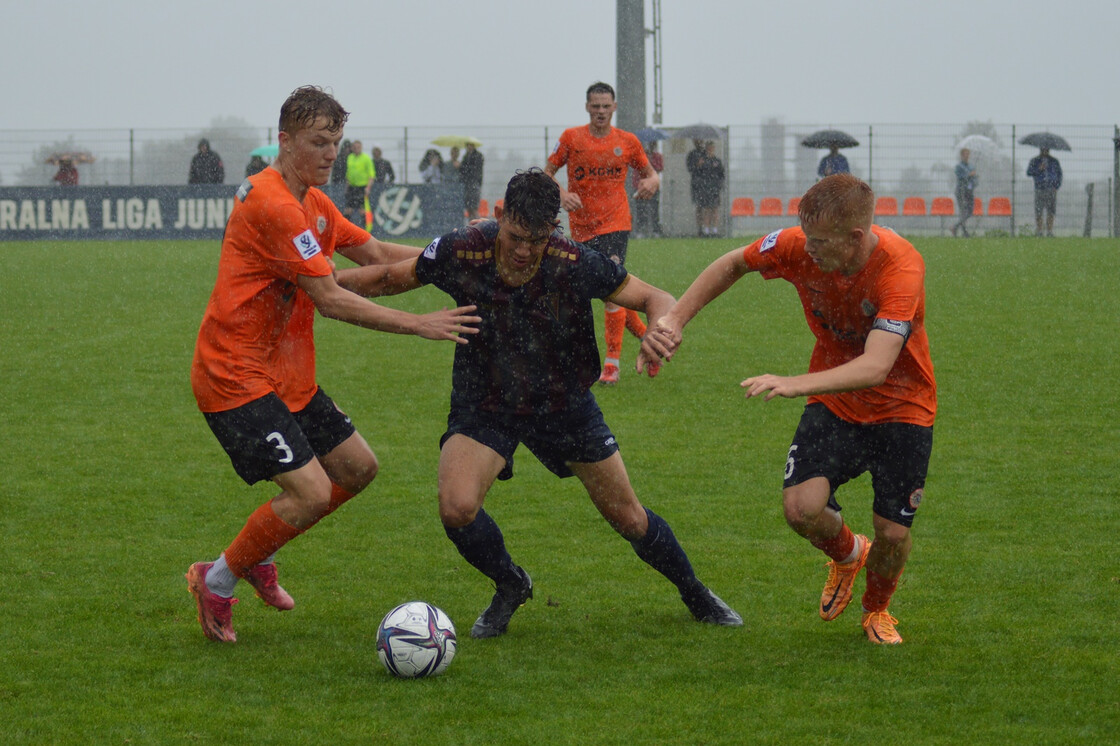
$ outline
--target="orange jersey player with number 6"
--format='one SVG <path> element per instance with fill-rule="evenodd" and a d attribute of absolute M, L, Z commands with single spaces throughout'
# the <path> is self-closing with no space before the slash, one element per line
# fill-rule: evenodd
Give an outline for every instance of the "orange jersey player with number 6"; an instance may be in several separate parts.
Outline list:
<path fill-rule="evenodd" d="M 348 221 L 318 187 L 328 182 L 348 113 L 323 89 L 309 86 L 295 90 L 281 108 L 277 161 L 240 185 L 222 242 L 217 280 L 201 324 L 190 379 L 200 410 L 240 476 L 249 484 L 268 478 L 282 491 L 252 513 L 241 532 L 215 561 L 191 564 L 186 576 L 204 634 L 215 641 L 236 642 L 231 616 L 234 589 L 239 578 L 248 581 L 266 604 L 285 611 L 294 608 L 294 600 L 278 583 L 273 557 L 279 549 L 366 487 L 377 473 L 378 459 L 347 417 L 315 382 L 314 313 L 370 329 L 464 343 L 479 320 L 472 306 L 419 315 L 379 306 L 345 288 L 349 270 L 335 271 L 332 258 L 336 251 L 359 265 L 390 264 L 418 256 L 419 248 L 383 243 Z"/>
<path fill-rule="evenodd" d="M 788 525 L 829 557 L 829 571 L 818 613 L 826 622 L 837 618 L 849 604 L 856 575 L 867 566 L 867 588 L 862 598 L 864 631 L 873 643 L 902 643 L 888 606 L 911 550 L 911 526 L 922 499 L 931 450 L 936 409 L 936 388 L 925 325 L 924 262 L 913 246 L 892 231 L 872 224 L 875 196 L 868 185 L 847 173 L 826 177 L 807 191 L 799 206 L 800 227 L 780 230 L 718 259 L 703 271 L 669 312 L 650 329 L 651 347 L 665 347 L 669 359 L 680 345 L 683 328 L 702 308 L 748 273 L 758 271 L 765 279 L 783 278 L 795 286 L 816 342 L 806 375 L 756 375 L 741 382 L 748 398 L 808 398 L 788 454 L 783 483 L 783 506 Z M 872 473 L 874 541 L 853 533 L 842 519 L 835 490 L 866 471 Z"/>

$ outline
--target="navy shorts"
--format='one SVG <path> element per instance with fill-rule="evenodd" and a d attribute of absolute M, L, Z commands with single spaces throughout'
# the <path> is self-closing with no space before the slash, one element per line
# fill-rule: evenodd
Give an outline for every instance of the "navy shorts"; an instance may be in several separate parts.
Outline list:
<path fill-rule="evenodd" d="M 318 456 L 325 456 L 346 440 L 356 431 L 349 417 L 339 409 L 320 387 L 307 406 L 299 412 L 292 413 L 276 394 L 272 393 L 234 409 L 215 413 L 204 413 L 205 419 L 229 457 L 237 474 L 250 485 L 302 467 Z"/>
<path fill-rule="evenodd" d="M 363 209 L 366 196 L 364 186 L 347 186 L 345 193 L 345 206 L 349 209 Z"/>
<path fill-rule="evenodd" d="M 537 415 L 519 415 L 482 411 L 474 408 L 453 406 L 448 417 L 448 428 L 440 441 L 440 448 L 453 434 L 462 434 L 494 450 L 507 461 L 497 479 L 508 480 L 513 476 L 513 455 L 519 443 L 523 443 L 550 471 L 562 478 L 573 476 L 568 463 L 596 463 L 609 457 L 619 450 L 614 436 L 606 424 L 601 411 L 593 395 L 589 390 L 578 404 L 560 412 Z"/>
<path fill-rule="evenodd" d="M 1056 209 L 1056 189 L 1036 189 L 1035 194 L 1035 214 L 1036 218 L 1041 218 L 1044 212 L 1049 216 L 1054 216 Z"/>
<path fill-rule="evenodd" d="M 620 264 L 624 266 L 626 258 L 628 246 L 629 231 L 619 231 L 596 236 L 585 243 L 587 247 L 616 260 Z"/>
<path fill-rule="evenodd" d="M 838 511 L 842 509 L 835 499 L 835 492 L 842 485 L 866 472 L 871 472 L 874 496 L 873 513 L 907 527 L 912 525 L 917 510 L 922 500 L 933 438 L 933 428 L 906 423 L 854 424 L 839 418 L 820 402 L 806 405 L 787 457 L 783 487 L 791 487 L 815 477 L 825 477 L 830 483 L 829 506 Z"/>

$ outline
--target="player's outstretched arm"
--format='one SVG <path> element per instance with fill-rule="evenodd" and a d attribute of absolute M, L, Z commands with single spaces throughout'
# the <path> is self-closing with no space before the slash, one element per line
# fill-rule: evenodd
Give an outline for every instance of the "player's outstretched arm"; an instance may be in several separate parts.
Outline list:
<path fill-rule="evenodd" d="M 338 252 L 360 266 L 365 266 L 373 264 L 393 264 L 418 257 L 424 248 L 382 241 L 372 236 L 366 243 L 357 246 L 339 247 Z"/>
<path fill-rule="evenodd" d="M 468 340 L 460 335 L 476 334 L 481 317 L 472 314 L 477 308 L 472 305 L 425 314 L 415 314 L 378 305 L 340 286 L 332 275 L 313 277 L 301 275 L 298 280 L 300 288 L 307 292 L 321 315 L 373 330 L 403 334 L 413 334 L 430 340 L 448 340 L 463 344 Z"/>
<path fill-rule="evenodd" d="M 649 284 L 631 273 L 622 287 L 608 300 L 621 306 L 644 313 L 648 319 L 660 318 L 673 306 L 674 298 L 667 292 Z M 651 377 L 656 374 L 662 360 L 668 359 L 672 351 L 663 336 L 658 334 L 651 327 L 643 338 L 641 350 L 637 358 L 636 369 L 639 373 L 647 369 Z"/>
<path fill-rule="evenodd" d="M 360 267 L 337 270 L 335 274 L 338 284 L 343 288 L 364 297 L 373 297 L 399 294 L 422 286 L 415 273 L 417 258 L 413 257 L 393 264 L 370 264 Z"/>
<path fill-rule="evenodd" d="M 746 398 L 762 396 L 765 402 L 777 397 L 790 398 L 858 390 L 878 386 L 885 381 L 905 342 L 905 338 L 898 334 L 874 328 L 868 335 L 863 354 L 843 364 L 830 369 L 794 376 L 781 376 L 765 374 L 745 379 L 740 385 L 744 389 Z"/>
<path fill-rule="evenodd" d="M 748 268 L 743 258 L 743 249 L 739 248 L 731 251 L 717 259 L 704 270 L 700 274 L 676 303 L 662 316 L 657 317 L 655 330 L 671 343 L 673 353 L 682 341 L 684 327 L 709 303 L 728 289 L 747 272 Z M 666 358 L 671 359 L 672 353 Z"/>

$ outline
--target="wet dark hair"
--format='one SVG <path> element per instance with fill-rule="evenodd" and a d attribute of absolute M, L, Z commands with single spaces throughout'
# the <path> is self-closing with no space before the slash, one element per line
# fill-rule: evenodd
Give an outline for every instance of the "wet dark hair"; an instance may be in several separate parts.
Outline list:
<path fill-rule="evenodd" d="M 534 167 L 527 170 L 517 171 L 508 183 L 504 199 L 504 216 L 521 225 L 531 232 L 539 232 L 547 229 L 550 233 L 557 225 L 557 218 L 560 208 L 560 188 L 555 180 L 539 168 Z"/>
<path fill-rule="evenodd" d="M 312 127 L 320 117 L 326 119 L 328 130 L 332 133 L 339 132 L 348 120 L 349 114 L 332 95 L 320 87 L 311 85 L 298 88 L 292 92 L 281 108 L 279 122 L 279 131 L 291 134 Z"/>
<path fill-rule="evenodd" d="M 586 95 L 586 101 L 590 100 L 591 95 L 599 93 L 605 93 L 610 95 L 614 100 L 616 97 L 615 90 L 609 84 L 600 81 L 592 84 L 587 90 Z"/>

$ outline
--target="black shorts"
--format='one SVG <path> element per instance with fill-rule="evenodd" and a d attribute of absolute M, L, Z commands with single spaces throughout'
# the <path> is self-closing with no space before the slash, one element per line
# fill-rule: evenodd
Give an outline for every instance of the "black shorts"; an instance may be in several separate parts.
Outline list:
<path fill-rule="evenodd" d="M 359 209 L 364 208 L 365 200 L 365 188 L 362 186 L 347 186 L 345 193 L 345 205 L 347 209 Z"/>
<path fill-rule="evenodd" d="M 234 409 L 215 413 L 204 413 L 205 420 L 230 458 L 236 473 L 250 485 L 302 467 L 318 456 L 325 456 L 346 440 L 356 431 L 349 417 L 339 409 L 320 387 L 307 406 L 299 412 L 292 413 L 276 394 L 272 393 Z"/>
<path fill-rule="evenodd" d="M 874 496 L 873 513 L 909 528 L 922 499 L 932 446 L 933 428 L 905 423 L 855 424 L 842 420 L 820 403 L 806 405 L 787 457 L 783 487 L 791 487 L 815 477 L 826 477 L 830 485 L 829 506 L 838 511 L 842 509 L 834 497 L 837 488 L 865 472 L 871 472 Z"/>
<path fill-rule="evenodd" d="M 606 424 L 594 396 L 588 391 L 579 404 L 561 412 L 539 415 L 516 415 L 483 411 L 467 407 L 452 407 L 448 420 L 448 428 L 440 441 L 440 448 L 453 434 L 462 434 L 494 450 L 505 459 L 506 464 L 497 479 L 508 480 L 513 476 L 513 455 L 519 443 L 523 443 L 551 472 L 562 478 L 573 476 L 568 463 L 596 463 L 609 457 L 619 450 L 615 438 Z"/>
<path fill-rule="evenodd" d="M 619 231 L 596 236 L 584 243 L 585 246 L 616 260 L 620 264 L 624 266 L 627 254 L 629 231 Z"/>
<path fill-rule="evenodd" d="M 481 184 L 463 184 L 464 204 L 464 209 L 471 213 L 478 211 L 481 196 Z"/>

